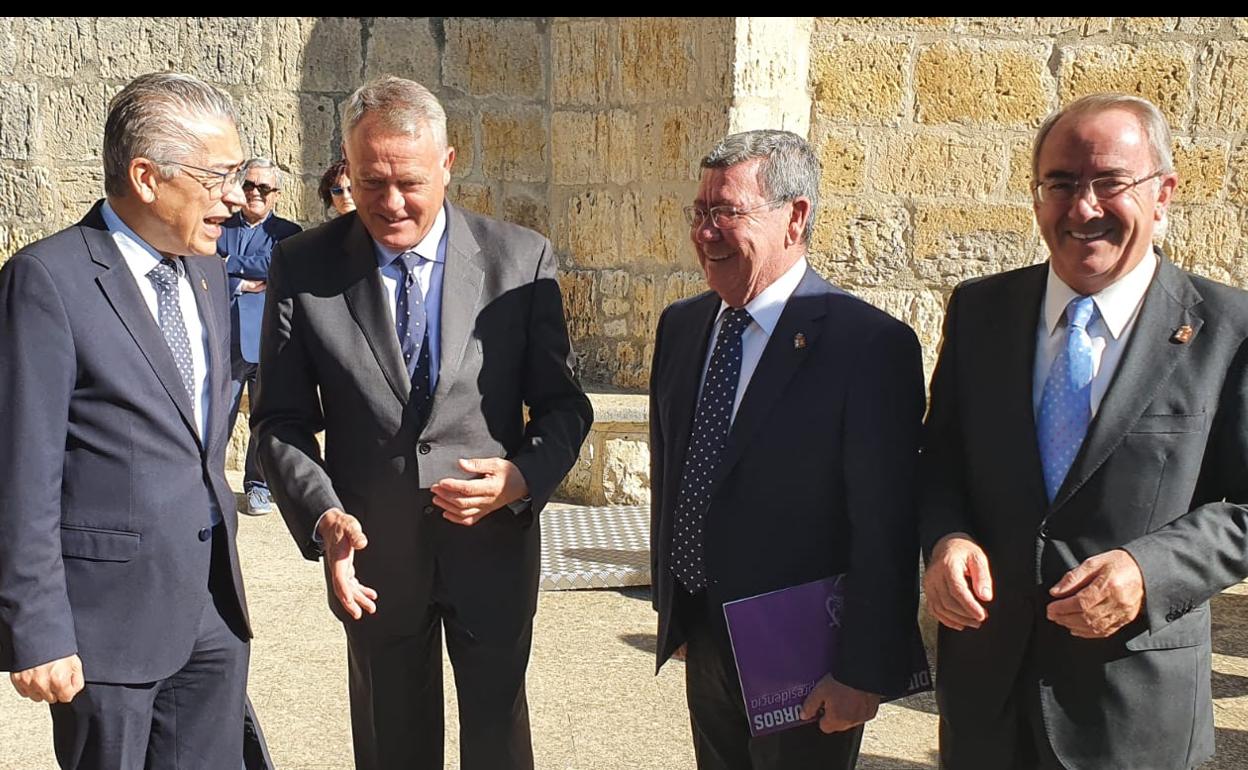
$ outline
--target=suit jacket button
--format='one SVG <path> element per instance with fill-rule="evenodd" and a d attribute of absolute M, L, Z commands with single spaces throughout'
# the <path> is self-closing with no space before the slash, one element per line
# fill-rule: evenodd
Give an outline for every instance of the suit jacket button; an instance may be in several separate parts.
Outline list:
<path fill-rule="evenodd" d="M 1166 622 L 1174 622 L 1178 618 L 1178 614 L 1174 611 L 1170 611 L 1165 617 Z"/>
<path fill-rule="evenodd" d="M 424 454 L 429 454 L 431 451 L 431 447 L 429 443 L 425 442 L 421 442 L 418 446 L 418 452 L 423 455 Z"/>
<path fill-rule="evenodd" d="M 200 529 L 198 533 L 198 538 L 201 542 L 205 542 L 209 540 L 212 536 L 212 532 L 211 528 L 206 527 Z"/>
<path fill-rule="evenodd" d="M 435 506 L 431 505 L 425 505 L 422 511 L 426 514 L 433 514 L 436 510 Z"/>

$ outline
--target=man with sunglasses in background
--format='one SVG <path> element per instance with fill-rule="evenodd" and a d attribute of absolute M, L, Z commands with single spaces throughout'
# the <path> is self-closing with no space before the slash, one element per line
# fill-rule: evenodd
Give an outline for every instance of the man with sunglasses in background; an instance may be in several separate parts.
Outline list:
<path fill-rule="evenodd" d="M 224 475 L 230 374 L 227 280 L 224 263 L 214 256 L 222 225 L 244 201 L 241 186 L 245 165 L 230 96 L 194 77 L 168 73 L 139 76 L 109 102 L 103 145 L 105 197 L 77 224 L 20 250 L 0 270 L 0 591 L 0 664 L 21 696 L 51 704 L 56 759 L 64 769 L 239 768 L 243 752 L 242 716 L 251 636 L 235 540 L 237 521 L 234 498 Z"/>
<path fill-rule="evenodd" d="M 268 158 L 253 158 L 248 163 L 246 178 L 242 186 L 245 202 L 242 208 L 224 223 L 217 251 L 225 260 L 230 283 L 231 339 L 233 398 L 229 422 L 232 432 L 240 407 L 245 385 L 250 403 L 254 403 L 257 385 L 261 327 L 271 253 L 275 243 L 302 230 L 299 225 L 276 215 L 274 209 L 281 192 L 282 171 Z M 256 455 L 256 442 L 253 436 L 247 443 L 244 467 L 245 514 L 256 516 L 270 513 L 273 509 L 268 488 Z"/>
<path fill-rule="evenodd" d="M 1178 185 L 1166 119 L 1154 104 L 1134 96 L 1101 93 L 1074 101 L 1042 123 L 1033 148 L 1033 207 L 1049 256 L 1048 262 L 964 283 L 950 297 L 923 448 L 921 519 L 927 605 L 940 623 L 938 697 L 941 766 L 953 770 L 996 768 L 1184 770 L 1201 764 L 1214 752 L 1209 598 L 1248 575 L 1248 294 L 1178 269 L 1156 246 Z"/>

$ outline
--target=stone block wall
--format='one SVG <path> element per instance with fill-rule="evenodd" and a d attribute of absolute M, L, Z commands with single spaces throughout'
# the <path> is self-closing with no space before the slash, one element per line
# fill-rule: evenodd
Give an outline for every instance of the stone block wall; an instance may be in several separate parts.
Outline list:
<path fill-rule="evenodd" d="M 823 158 L 825 208 L 818 221 L 813 264 L 830 279 L 910 322 L 920 334 L 929 371 L 937 353 L 944 302 L 958 281 L 1043 260 L 1048 256 L 1034 223 L 1029 190 L 1032 136 L 1042 119 L 1060 105 L 1093 91 L 1116 90 L 1146 96 L 1164 110 L 1176 135 L 1175 161 L 1182 178 L 1162 246 L 1180 265 L 1226 282 L 1248 287 L 1248 262 L 1241 255 L 1248 239 L 1248 22 L 1241 18 L 946 18 L 818 18 L 810 41 L 811 137 Z"/>

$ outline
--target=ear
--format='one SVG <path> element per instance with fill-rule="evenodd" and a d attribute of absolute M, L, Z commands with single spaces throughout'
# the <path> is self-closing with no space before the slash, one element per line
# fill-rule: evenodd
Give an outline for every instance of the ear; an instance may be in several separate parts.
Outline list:
<path fill-rule="evenodd" d="M 131 192 L 135 194 L 142 203 L 149 204 L 155 201 L 158 187 L 163 180 L 156 165 L 148 159 L 139 157 L 131 159 L 127 171 L 127 177 Z"/>
<path fill-rule="evenodd" d="M 811 213 L 811 201 L 805 197 L 799 197 L 791 201 L 792 208 L 786 232 L 786 247 L 801 242 L 808 221 Z"/>
<path fill-rule="evenodd" d="M 451 178 L 451 170 L 456 156 L 456 152 L 454 146 L 448 146 L 443 163 L 444 176 L 443 181 L 444 186 L 449 185 Z"/>
<path fill-rule="evenodd" d="M 1157 200 L 1154 209 L 1154 221 L 1161 221 L 1165 218 L 1168 207 L 1172 201 L 1174 193 L 1180 180 L 1176 171 L 1159 178 L 1159 185 L 1157 193 Z"/>

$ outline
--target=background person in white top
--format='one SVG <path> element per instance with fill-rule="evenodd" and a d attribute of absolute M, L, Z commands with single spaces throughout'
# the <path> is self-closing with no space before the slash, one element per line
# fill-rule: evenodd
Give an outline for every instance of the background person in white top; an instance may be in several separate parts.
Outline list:
<path fill-rule="evenodd" d="M 921 536 L 929 562 L 925 583 L 929 607 L 940 623 L 938 695 L 944 768 L 1190 768 L 1213 754 L 1208 598 L 1248 573 L 1248 294 L 1176 269 L 1151 243 L 1176 190 L 1168 126 L 1155 105 L 1136 97 L 1108 94 L 1080 98 L 1044 122 L 1037 136 L 1033 156 L 1034 210 L 1050 254 L 1049 262 L 958 286 L 948 304 L 942 351 L 933 380 L 922 464 Z"/>

